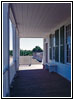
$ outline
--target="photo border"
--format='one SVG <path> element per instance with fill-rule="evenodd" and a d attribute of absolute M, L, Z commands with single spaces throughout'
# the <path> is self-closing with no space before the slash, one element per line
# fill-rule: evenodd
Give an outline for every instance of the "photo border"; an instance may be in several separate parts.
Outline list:
<path fill-rule="evenodd" d="M 73 1 L 5 1 L 1 1 L 1 99 L 73 99 Z M 72 81 L 71 79 L 72 84 L 71 89 L 72 94 L 71 92 L 72 96 L 72 98 L 66 97 L 57 97 L 59 98 L 55 97 L 47 97 L 49 98 L 43 97 L 22 97 L 24 98 L 20 97 L 2 97 L 2 91 L 3 93 L 2 86 L 3 86 L 2 83 L 2 73 L 3 75 L 2 71 L 2 67 L 3 67 L 2 63 L 3 57 L 2 56 L 3 50 L 2 49 L 3 45 L 3 41 L 2 38 L 3 40 L 2 33 L 3 35 L 2 30 L 2 24 L 3 26 L 2 19 L 2 3 L 13 3 L 17 2 L 18 4 L 18 2 L 22 3 L 23 2 L 23 3 L 28 2 L 32 3 L 31 2 L 37 3 L 38 2 L 42 2 L 40 3 L 44 2 L 47 3 L 45 2 L 52 3 L 50 2 L 56 3 L 54 2 L 58 3 L 57 2 L 59 3 L 64 2 L 68 2 L 66 3 L 70 2 L 72 5 L 71 9 L 72 7 L 72 11 L 70 12 L 72 12 L 71 16 L 72 14 L 71 19 L 72 17 L 71 23 L 72 21 L 71 25 L 72 23 L 72 31 L 71 29 L 72 33 L 71 31 L 72 35 L 71 33 L 72 37 L 71 35 L 72 39 L 72 51 L 71 49 L 72 53 L 72 59 L 71 62 L 72 60 L 71 66 L 72 64 L 71 68 L 72 68 L 71 72 L 72 70 L 71 74 L 72 78 L 71 77 Z"/>

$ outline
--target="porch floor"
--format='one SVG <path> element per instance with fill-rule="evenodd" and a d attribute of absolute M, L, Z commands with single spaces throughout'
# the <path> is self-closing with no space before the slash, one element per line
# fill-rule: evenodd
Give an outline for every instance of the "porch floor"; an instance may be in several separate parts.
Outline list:
<path fill-rule="evenodd" d="M 36 67 L 37 66 L 34 65 L 30 66 L 20 66 L 20 70 L 18 72 L 17 70 L 16 77 L 14 77 L 14 79 L 11 85 L 10 92 L 10 96 L 13 97 L 70 97 L 71 95 L 71 82 L 70 82 L 61 76 L 56 73 L 51 73 L 48 71 L 41 68 L 43 67 L 41 67 L 42 65 L 37 65 L 40 66 L 40 69 L 36 69 Z M 35 66 L 35 69 L 32 68 L 34 68 Z M 28 67 L 28 71 L 27 69 Z"/>

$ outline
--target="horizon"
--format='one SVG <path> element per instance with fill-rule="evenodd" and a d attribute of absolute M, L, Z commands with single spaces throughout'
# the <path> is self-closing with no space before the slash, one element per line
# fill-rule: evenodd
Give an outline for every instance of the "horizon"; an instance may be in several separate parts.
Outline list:
<path fill-rule="evenodd" d="M 20 38 L 19 41 L 20 42 L 19 45 L 20 50 L 33 50 L 33 48 L 36 48 L 34 47 L 39 46 L 43 51 L 43 38 Z M 12 35 L 11 33 L 10 40 L 10 50 L 13 50 L 13 42 Z"/>

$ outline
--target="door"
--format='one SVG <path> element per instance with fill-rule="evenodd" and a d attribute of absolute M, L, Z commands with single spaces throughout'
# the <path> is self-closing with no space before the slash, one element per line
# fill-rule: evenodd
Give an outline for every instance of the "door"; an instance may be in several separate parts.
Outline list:
<path fill-rule="evenodd" d="M 46 43 L 46 63 L 48 63 L 48 43 Z"/>

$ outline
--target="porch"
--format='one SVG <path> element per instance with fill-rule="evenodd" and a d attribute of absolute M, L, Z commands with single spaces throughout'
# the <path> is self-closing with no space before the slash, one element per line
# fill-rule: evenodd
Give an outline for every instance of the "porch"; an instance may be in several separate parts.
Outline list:
<path fill-rule="evenodd" d="M 3 23 L 3 68 L 3 97 L 8 97 L 6 96 L 13 97 L 58 97 L 71 97 L 71 85 L 72 79 L 71 75 L 72 70 L 71 61 L 71 6 L 72 6 L 71 2 L 65 3 L 40 3 L 24 3 L 26 2 L 20 3 L 14 3 L 10 2 L 8 3 L 3 3 L 2 7 L 3 7 L 2 21 Z M 23 68 L 22 67 L 22 66 L 19 67 L 20 52 L 19 54 L 20 49 L 19 44 L 20 46 L 20 38 L 43 38 L 43 48 L 44 46 L 43 54 L 43 63 L 42 63 L 45 67 L 45 69 L 42 69 L 43 67 L 44 66 L 40 65 L 37 67 L 42 66 L 41 69 L 37 69 L 38 70 L 32 68 L 37 66 L 32 65 L 27 67 L 28 68 L 24 67 L 28 70 L 18 70 Z M 10 31 L 9 22 L 11 19 L 13 34 L 13 62 L 10 66 L 9 61 L 9 49 Z M 50 69 L 49 67 L 51 64 L 53 64 L 57 65 L 57 69 L 56 73 L 54 72 L 49 73 Z"/>

